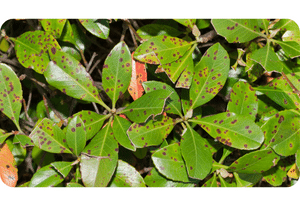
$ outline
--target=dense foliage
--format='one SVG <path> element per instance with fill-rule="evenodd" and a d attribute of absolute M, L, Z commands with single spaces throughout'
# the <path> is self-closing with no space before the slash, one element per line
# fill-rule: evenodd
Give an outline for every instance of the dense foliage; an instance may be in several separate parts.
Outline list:
<path fill-rule="evenodd" d="M 299 178 L 300 158 L 300 29 L 294 21 L 287 19 L 174 19 L 155 20 L 61 19 L 21 20 L 8 20 L 1 26 L 0 48 L 0 176 L 4 183 L 13 187 L 45 187 L 49 186 L 68 187 L 209 187 L 293 186 Z"/>

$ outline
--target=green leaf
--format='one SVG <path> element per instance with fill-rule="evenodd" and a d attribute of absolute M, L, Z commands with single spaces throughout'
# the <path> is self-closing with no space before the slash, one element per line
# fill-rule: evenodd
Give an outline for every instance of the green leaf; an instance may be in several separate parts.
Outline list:
<path fill-rule="evenodd" d="M 114 172 L 117 165 L 118 155 L 119 150 L 117 141 L 114 139 L 110 125 L 110 121 L 104 128 L 99 131 L 91 141 L 85 148 L 81 156 L 80 168 L 81 170 L 82 180 L 85 186 L 90 187 L 103 187 L 107 186 L 112 177 Z"/>
<path fill-rule="evenodd" d="M 133 151 L 136 151 L 136 148 L 129 137 L 127 133 L 126 133 L 128 129 L 131 125 L 131 122 L 123 118 L 116 115 L 114 116 L 113 127 L 113 132 L 114 136 L 116 139 L 120 144 L 121 145 L 126 148 Z"/>
<path fill-rule="evenodd" d="M 64 162 L 54 162 L 50 164 L 55 168 L 53 169 L 55 169 L 64 177 L 62 178 L 66 178 L 73 166 L 72 167 L 72 162 L 68 162 L 62 161 Z"/>
<path fill-rule="evenodd" d="M 220 178 L 221 187 L 236 187 L 236 184 L 233 182 L 234 183 L 230 183 L 224 180 L 226 179 L 222 178 L 222 176 L 218 176 L 219 180 Z"/>
<path fill-rule="evenodd" d="M 196 19 L 196 24 L 198 28 L 199 29 L 203 29 L 208 28 L 211 24 L 210 25 L 210 20 L 208 19 Z"/>
<path fill-rule="evenodd" d="M 7 134 L 4 130 L 0 129 L 0 145 L 1 145 L 5 142 L 6 138 L 13 134 L 12 132 L 8 133 Z"/>
<path fill-rule="evenodd" d="M 17 128 L 20 130 L 19 123 L 19 118 L 21 110 L 22 105 L 21 103 L 23 99 L 23 94 L 22 87 L 20 81 L 15 73 L 8 65 L 1 63 L 0 64 L 0 111 L 13 121 Z"/>
<path fill-rule="evenodd" d="M 279 156 L 275 154 L 273 150 L 269 148 L 270 149 L 260 150 L 254 151 L 244 155 L 232 163 L 226 171 L 243 173 L 249 174 L 256 173 L 262 173 L 270 169 L 273 165 L 275 166 L 277 158 L 279 161 Z"/>
<path fill-rule="evenodd" d="M 263 29 L 267 34 L 268 32 L 268 28 L 270 20 L 266 19 L 257 19 L 258 25 L 259 27 Z"/>
<path fill-rule="evenodd" d="M 251 59 L 260 64 L 266 71 L 270 72 L 274 71 L 279 72 L 281 72 L 283 67 L 283 64 L 279 59 L 275 53 L 274 50 L 272 50 L 269 42 L 267 42 L 266 46 L 255 51 L 253 53 L 251 56 Z"/>
<path fill-rule="evenodd" d="M 196 19 L 174 19 L 174 20 L 183 25 L 187 27 L 192 30 L 194 25 L 196 24 Z"/>
<path fill-rule="evenodd" d="M 189 121 L 198 123 L 202 128 L 214 138 L 225 145 L 239 149 L 243 149 L 248 150 L 257 149 L 263 143 L 264 139 L 264 135 L 262 131 L 259 126 L 254 123 L 251 119 L 246 116 L 228 112 L 223 112 L 225 113 L 221 113 L 199 119 L 190 119 Z"/>
<path fill-rule="evenodd" d="M 296 43 L 298 42 L 292 41 L 281 41 L 275 40 L 273 41 L 280 45 L 285 52 L 288 57 L 292 58 L 299 57 L 300 55 L 300 44 Z"/>
<path fill-rule="evenodd" d="M 285 181 L 287 177 L 286 178 L 287 173 L 279 168 L 280 167 L 276 166 L 263 173 L 263 177 L 267 182 L 273 186 L 278 186 L 282 185 L 283 181 Z"/>
<path fill-rule="evenodd" d="M 296 153 L 296 161 L 295 162 L 299 170 L 300 168 L 300 149 L 298 149 Z"/>
<path fill-rule="evenodd" d="M 66 137 L 62 130 L 50 120 L 46 118 L 43 119 L 38 121 L 36 124 L 35 128 L 34 128 L 29 136 L 33 141 L 34 144 L 41 149 L 48 152 L 55 153 L 72 153 L 68 148 L 66 142 Z"/>
<path fill-rule="evenodd" d="M 264 35 L 260 33 L 257 20 L 255 19 L 212 19 L 212 23 L 214 27 L 218 34 L 224 37 L 230 43 L 235 43 L 237 42 L 242 43 L 247 42 L 255 38 L 260 36 L 264 36 Z"/>
<path fill-rule="evenodd" d="M 24 33 L 16 39 L 15 40 L 14 38 L 16 55 L 18 60 L 24 67 L 32 69 L 38 73 L 43 74 L 46 69 L 48 64 L 50 60 L 47 51 L 49 50 L 47 49 L 52 49 L 59 50 L 60 48 L 59 44 L 58 43 L 54 37 L 50 34 L 43 31 L 29 31 L 31 32 L 26 32 Z"/>
<path fill-rule="evenodd" d="M 44 30 L 49 33 L 56 38 L 59 38 L 61 36 L 64 26 L 66 22 L 66 19 L 41 19 L 40 22 Z"/>
<path fill-rule="evenodd" d="M 180 31 L 179 30 L 167 25 L 157 24 L 148 24 L 143 26 L 137 30 L 137 34 L 143 39 L 146 40 L 156 36 L 163 35 L 174 37 L 178 36 L 179 35 L 183 33 Z"/>
<path fill-rule="evenodd" d="M 265 136 L 265 141 L 263 145 L 264 148 L 268 148 L 270 147 L 278 154 L 283 156 L 287 156 L 292 155 L 296 153 L 300 146 L 300 115 L 293 112 L 295 111 L 285 110 L 278 113 L 274 116 L 269 119 L 261 128 Z"/>
<path fill-rule="evenodd" d="M 285 31 L 288 30 L 295 31 L 299 31 L 299 25 L 298 27 L 297 23 L 290 19 L 281 19 L 271 28 L 274 29 L 280 29 Z"/>
<path fill-rule="evenodd" d="M 20 145 L 24 148 L 30 146 L 34 146 L 34 144 L 31 140 L 31 138 L 30 138 L 26 135 L 20 134 L 18 134 L 14 136 L 13 142 L 14 144 L 16 143 L 20 143 Z"/>
<path fill-rule="evenodd" d="M 290 30 L 287 31 L 283 34 L 282 39 L 284 41 L 294 41 L 298 43 L 299 45 L 300 43 L 300 32 L 299 30 L 295 31 L 288 31 Z"/>
<path fill-rule="evenodd" d="M 175 87 L 178 88 L 182 88 L 189 89 L 191 85 L 193 80 L 194 70 L 194 64 L 189 64 L 182 72 L 177 82 Z"/>
<path fill-rule="evenodd" d="M 10 46 L 9 42 L 3 37 L 0 41 L 0 51 L 5 52 L 5 54 L 8 50 Z"/>
<path fill-rule="evenodd" d="M 153 116 L 153 118 L 157 115 L 162 114 L 165 103 L 167 99 L 172 93 L 171 91 L 162 89 L 163 90 L 157 90 L 147 93 L 141 97 L 134 101 L 126 108 L 121 112 L 126 115 L 129 119 L 137 123 L 144 123 L 151 116 Z"/>
<path fill-rule="evenodd" d="M 77 156 L 79 156 L 79 155 L 84 148 L 86 144 L 86 133 L 85 129 L 86 129 L 82 120 L 79 116 L 75 116 L 75 117 L 71 119 L 67 127 L 66 128 L 66 140 L 69 147 L 72 152 Z"/>
<path fill-rule="evenodd" d="M 60 173 L 55 170 L 51 165 L 47 165 L 38 170 L 33 176 L 28 186 L 31 187 L 52 187 L 57 185 L 63 181 L 64 180 Z"/>
<path fill-rule="evenodd" d="M 212 177 L 204 183 L 202 187 L 219 187 L 217 183 L 217 176 L 215 172 Z"/>
<path fill-rule="evenodd" d="M 181 156 L 181 152 L 180 147 L 178 143 L 174 143 L 156 151 L 156 152 L 152 154 L 152 159 L 155 166 L 159 172 L 168 178 L 175 181 L 189 182 L 189 178 L 185 167 L 185 164 Z"/>
<path fill-rule="evenodd" d="M 116 45 L 114 47 L 108 55 L 104 63 L 102 75 L 102 82 L 104 90 L 108 96 L 109 96 L 112 101 L 113 107 L 114 108 L 117 101 L 120 96 L 124 94 L 128 87 L 130 83 L 132 71 L 131 56 L 130 52 L 128 48 L 128 47 L 124 41 L 123 41 L 121 42 L 120 42 Z"/>
<path fill-rule="evenodd" d="M 190 47 L 193 43 L 174 37 L 170 37 L 165 35 L 161 35 L 152 38 L 141 44 L 136 50 L 134 54 L 134 58 L 137 60 L 151 64 L 160 64 L 160 65 L 173 62 L 183 56 L 184 54 Z"/>
<path fill-rule="evenodd" d="M 118 160 L 118 166 L 116 170 L 115 174 L 110 185 L 112 187 L 146 187 L 143 177 L 140 174 L 134 167 L 125 162 L 121 160 Z"/>
<path fill-rule="evenodd" d="M 46 79 L 49 84 L 55 87 L 64 93 L 72 97 L 82 100 L 99 103 L 100 105 L 104 106 L 104 104 L 100 97 L 97 89 L 90 75 L 86 71 L 84 67 L 74 58 L 68 54 L 61 51 L 57 51 L 54 47 L 50 49 L 49 53 L 51 60 L 45 73 L 44 74 Z"/>
<path fill-rule="evenodd" d="M 212 163 L 213 161 L 212 157 L 211 152 L 209 148 L 205 147 L 205 140 L 193 129 L 189 126 L 188 127 L 188 128 L 184 130 L 183 135 L 181 139 L 181 149 L 182 155 L 186 164 L 186 168 L 188 172 L 189 177 L 202 180 L 203 179 L 208 175 L 212 167 Z"/>
<path fill-rule="evenodd" d="M 68 182 L 70 183 L 67 183 L 66 187 L 84 187 L 84 186 L 78 183 Z"/>
<path fill-rule="evenodd" d="M 147 186 L 152 187 L 193 187 L 196 185 L 193 183 L 188 183 L 173 181 L 169 179 L 168 179 L 159 173 L 155 167 L 147 174 L 147 175 L 144 179 L 145 182 Z"/>
<path fill-rule="evenodd" d="M 246 82 L 240 81 L 236 83 L 235 84 L 232 89 L 229 102 L 227 106 L 227 111 L 232 112 L 238 114 L 245 115 L 252 119 L 253 121 L 255 120 L 258 109 L 258 100 L 254 89 Z"/>
<path fill-rule="evenodd" d="M 73 117 L 78 116 L 82 119 L 83 122 L 86 129 L 86 140 L 88 140 L 92 138 L 100 129 L 102 126 L 104 122 L 108 117 L 105 115 L 100 115 L 92 111 L 83 110 L 73 115 Z"/>
<path fill-rule="evenodd" d="M 261 173 L 253 174 L 246 174 L 233 172 L 235 179 L 236 179 L 237 187 L 250 187 L 254 185 L 261 180 L 262 176 L 262 174 Z"/>
<path fill-rule="evenodd" d="M 128 128 L 127 133 L 133 144 L 138 148 L 146 147 L 151 146 L 155 146 L 161 144 L 163 141 L 169 134 L 172 130 L 174 126 L 172 118 L 171 118 L 167 116 L 160 115 L 153 120 L 150 120 L 145 123 L 141 124 L 134 123 Z"/>
<path fill-rule="evenodd" d="M 107 39 L 109 35 L 110 30 L 109 25 L 109 20 L 105 19 L 79 19 L 80 23 L 92 34 L 98 37 L 103 39 Z"/>
<path fill-rule="evenodd" d="M 195 72 L 190 90 L 190 104 L 191 104 L 190 108 L 193 109 L 210 101 L 222 88 L 225 84 L 228 75 L 230 63 L 229 57 L 225 49 L 218 43 L 209 48 L 203 56 L 198 64 L 196 65 L 194 70 Z"/>
<path fill-rule="evenodd" d="M 143 82 L 142 84 L 146 93 L 147 93 L 151 92 L 155 90 L 159 90 L 164 89 L 172 92 L 169 98 L 166 100 L 165 111 L 167 113 L 178 114 L 176 115 L 182 116 L 181 111 L 181 106 L 179 97 L 175 89 L 165 83 L 156 81 L 146 81 L 148 82 Z"/>

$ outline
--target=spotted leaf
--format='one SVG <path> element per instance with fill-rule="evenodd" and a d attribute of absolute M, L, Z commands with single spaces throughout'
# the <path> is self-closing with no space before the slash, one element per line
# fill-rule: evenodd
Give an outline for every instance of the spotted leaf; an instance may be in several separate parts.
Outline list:
<path fill-rule="evenodd" d="M 288 172 L 287 175 L 291 178 L 295 179 L 299 179 L 299 174 L 300 174 L 299 170 L 296 165 L 296 162 L 295 165 L 294 163 Z"/>
<path fill-rule="evenodd" d="M 298 149 L 296 153 L 296 157 L 295 155 L 296 159 L 296 161 L 295 161 L 298 168 L 299 170 L 300 168 L 300 149 Z"/>
<path fill-rule="evenodd" d="M 276 40 L 275 42 L 280 45 L 285 52 L 288 57 L 292 58 L 299 57 L 300 55 L 300 44 L 296 43 L 298 42 L 292 41 L 282 41 Z"/>
<path fill-rule="evenodd" d="M 132 151 L 135 151 L 136 149 L 135 145 L 132 142 L 127 133 L 126 133 L 128 129 L 131 125 L 131 122 L 130 122 L 122 117 L 115 115 L 117 116 L 114 116 L 113 126 L 113 130 L 114 136 L 119 143 L 124 147 Z"/>
<path fill-rule="evenodd" d="M 255 120 L 258 109 L 258 99 L 255 93 L 255 90 L 246 82 L 240 81 L 236 83 L 235 84 L 232 89 L 229 102 L 227 106 L 227 110 L 230 112 L 236 113 L 237 114 L 246 115 L 254 121 Z"/>
<path fill-rule="evenodd" d="M 69 148 L 76 156 L 80 156 L 79 155 L 84 148 L 86 144 L 86 129 L 82 120 L 79 116 L 76 116 L 72 119 L 71 119 L 67 127 L 66 128 L 66 140 Z"/>
<path fill-rule="evenodd" d="M 132 96 L 133 100 L 135 100 L 142 96 L 144 91 L 142 84 L 143 82 L 147 81 L 147 74 L 145 64 L 140 62 L 133 59 L 133 56 L 134 52 L 131 54 L 132 58 L 132 72 L 130 84 L 128 88 L 128 91 L 131 96 Z"/>
<path fill-rule="evenodd" d="M 8 146 L 5 142 L 4 144 L 0 146 L 0 176 L 2 180 L 7 186 L 14 187 L 16 186 L 18 179 L 18 170 L 16 162 L 13 155 Z"/>
<path fill-rule="evenodd" d="M 182 155 L 186 164 L 186 167 L 189 177 L 202 180 L 203 179 L 208 175 L 212 167 L 212 163 L 213 161 L 211 152 L 206 144 L 204 139 L 192 128 L 189 125 L 184 131 L 183 135 L 181 139 L 181 149 Z"/>
<path fill-rule="evenodd" d="M 269 148 L 270 149 L 260 150 L 254 151 L 244 155 L 232 163 L 229 167 L 227 171 L 234 172 L 244 173 L 248 174 L 257 173 L 262 173 L 270 169 L 276 162 L 276 160 L 278 161 L 280 157 L 277 155 Z"/>
<path fill-rule="evenodd" d="M 15 73 L 8 65 L 0 63 L 0 111 L 3 113 L 12 120 L 18 129 L 19 130 L 20 130 L 19 123 L 19 117 L 22 105 L 21 103 L 23 98 L 22 95 L 23 93 L 21 84 L 16 74 Z"/>
<path fill-rule="evenodd" d="M 165 35 L 175 37 L 181 34 L 182 34 L 182 32 L 175 28 L 167 25 L 159 24 L 148 24 L 143 26 L 137 30 L 137 33 L 141 38 L 146 40 L 159 35 Z"/>
<path fill-rule="evenodd" d="M 84 67 L 74 58 L 68 54 L 64 52 L 51 48 L 49 53 L 51 60 L 44 75 L 48 83 L 63 92 L 72 97 L 82 100 L 98 103 L 103 106 L 104 104 L 100 97 L 97 89 L 90 75 L 86 71 Z"/>
<path fill-rule="evenodd" d="M 172 92 L 167 90 L 161 89 L 163 90 L 157 90 L 147 93 L 138 99 L 132 102 L 129 106 L 125 108 L 122 112 L 124 114 L 131 120 L 137 123 L 141 123 L 146 122 L 147 119 L 151 116 L 153 116 L 153 118 L 157 115 L 162 114 L 167 98 L 171 95 Z"/>
<path fill-rule="evenodd" d="M 174 19 L 174 20 L 183 25 L 187 27 L 191 30 L 193 29 L 193 27 L 196 23 L 196 19 Z"/>
<path fill-rule="evenodd" d="M 43 119 L 38 121 L 36 124 L 35 128 L 34 128 L 29 136 L 32 140 L 35 145 L 36 146 L 45 151 L 52 153 L 73 153 L 68 149 L 66 141 L 66 137 L 62 130 L 50 120 L 46 118 Z"/>
<path fill-rule="evenodd" d="M 172 180 L 176 181 L 189 182 L 189 178 L 185 167 L 185 164 L 181 156 L 181 151 L 180 147 L 178 143 L 174 143 L 167 146 L 158 150 L 154 153 L 152 155 L 152 159 L 155 166 L 158 171 L 163 175 Z M 176 173 L 173 172 L 176 171 Z"/>
<path fill-rule="evenodd" d="M 4 130 L 0 129 L 0 145 L 2 145 L 9 136 L 13 134 L 12 132 L 8 133 L 7 134 Z"/>
<path fill-rule="evenodd" d="M 271 28 L 274 29 L 280 29 L 285 31 L 288 30 L 295 31 L 299 31 L 299 27 L 296 22 L 290 19 L 281 19 Z"/>
<path fill-rule="evenodd" d="M 38 73 L 43 74 L 46 69 L 48 64 L 50 60 L 47 51 L 52 48 L 57 50 L 61 49 L 58 43 L 54 37 L 50 34 L 45 32 L 46 31 L 35 31 L 31 32 L 26 32 L 24 33 L 15 40 L 15 47 L 16 55 L 18 60 L 24 67 L 33 69 L 34 70 Z"/>
<path fill-rule="evenodd" d="M 243 149 L 248 150 L 257 149 L 263 143 L 264 139 L 264 135 L 262 131 L 259 126 L 254 123 L 251 119 L 246 116 L 233 113 L 229 112 L 221 113 L 199 119 L 190 119 L 189 121 L 198 123 L 202 128 L 214 138 L 225 145 L 239 149 Z"/>
<path fill-rule="evenodd" d="M 61 35 L 66 22 L 66 19 L 41 19 L 40 22 L 44 30 L 49 33 L 56 38 L 59 38 Z"/>
<path fill-rule="evenodd" d="M 118 155 L 119 150 L 117 141 L 114 138 L 112 134 L 112 130 L 110 126 L 106 126 L 99 131 L 91 141 L 85 148 L 81 156 L 81 160 L 80 165 L 82 180 L 85 186 L 90 187 L 103 187 L 107 186 L 112 177 L 117 165 Z"/>
<path fill-rule="evenodd" d="M 287 110 L 278 113 L 274 116 L 269 119 L 266 123 L 262 125 L 261 129 L 265 135 L 265 141 L 263 145 L 264 148 L 268 148 L 270 147 L 278 154 L 283 156 L 287 156 L 292 155 L 296 153 L 300 146 L 300 116 L 293 111 Z"/>
<path fill-rule="evenodd" d="M 189 89 L 193 80 L 194 70 L 194 66 L 195 65 L 191 64 L 187 66 L 182 72 L 175 86 L 177 88 L 182 88 Z"/>
<path fill-rule="evenodd" d="M 127 89 L 130 83 L 131 77 L 131 72 L 132 68 L 131 63 L 131 57 L 130 52 L 125 42 L 123 41 L 117 44 L 111 51 L 108 55 L 104 63 L 102 75 L 102 81 L 104 90 L 109 97 L 111 98 L 113 106 L 114 107 L 118 99 Z"/>
<path fill-rule="evenodd" d="M 262 177 L 262 174 L 260 173 L 250 173 L 252 174 L 239 173 L 233 172 L 234 176 L 235 180 L 236 178 L 237 187 L 250 187 L 254 185 L 260 181 Z"/>
<path fill-rule="evenodd" d="M 257 37 L 262 36 L 264 35 L 260 32 L 258 24 L 257 19 L 212 19 L 212 23 L 214 27 L 218 34 L 224 37 L 228 42 L 233 43 L 238 43 L 236 42 L 242 43 L 247 42 Z"/>
<path fill-rule="evenodd" d="M 13 142 L 14 144 L 19 143 L 20 143 L 20 144 L 22 147 L 23 148 L 30 146 L 34 146 L 34 144 L 31 139 L 31 138 L 26 135 L 20 134 L 18 134 L 14 136 Z"/>
<path fill-rule="evenodd" d="M 229 56 L 224 48 L 218 43 L 209 48 L 203 56 L 198 64 L 196 65 L 194 70 L 195 72 L 190 90 L 190 108 L 192 109 L 202 105 L 206 103 L 212 99 L 223 87 L 227 78 L 229 70 L 230 64 Z"/>
<path fill-rule="evenodd" d="M 277 166 L 274 167 L 270 169 L 265 172 L 262 173 L 263 177 L 266 181 L 267 182 L 273 186 L 280 186 L 286 179 L 287 173 L 281 169 Z"/>
<path fill-rule="evenodd" d="M 98 37 L 103 39 L 107 39 L 109 35 L 110 29 L 109 24 L 109 20 L 105 19 L 79 19 L 80 23 L 92 34 Z"/>
<path fill-rule="evenodd" d="M 118 166 L 115 173 L 114 177 L 113 177 L 111 182 L 110 187 L 146 187 L 143 177 L 140 174 L 134 167 L 125 162 L 121 160 L 118 160 Z"/>
<path fill-rule="evenodd" d="M 177 114 L 177 115 L 181 116 L 181 106 L 179 97 L 174 88 L 173 88 L 165 83 L 160 82 L 156 81 L 148 81 L 143 83 L 143 87 L 144 87 L 146 93 L 156 90 L 164 89 L 165 90 L 171 91 L 172 93 L 168 99 L 166 100 L 165 111 L 167 113 Z"/>
<path fill-rule="evenodd" d="M 147 186 L 152 187 L 193 187 L 196 185 L 193 183 L 187 183 L 175 181 L 168 179 L 157 171 L 158 170 L 154 167 L 147 175 L 144 179 L 145 182 Z"/>
<path fill-rule="evenodd" d="M 150 120 L 145 123 L 140 124 L 134 123 L 131 125 L 127 131 L 127 133 L 132 142 L 137 148 L 141 148 L 145 147 L 152 146 L 160 145 L 169 134 L 172 130 L 174 126 L 172 118 L 171 118 L 167 116 L 159 115 L 161 116 L 157 116 L 154 120 Z"/>
<path fill-rule="evenodd" d="M 136 50 L 134 54 L 134 58 L 142 62 L 145 62 L 151 64 L 158 64 L 162 65 L 168 63 L 170 63 L 182 57 L 184 54 L 190 47 L 193 43 L 174 37 L 170 37 L 165 35 L 161 35 L 152 38 L 141 44 Z"/>
<path fill-rule="evenodd" d="M 64 177 L 62 178 L 66 178 L 72 168 L 73 167 L 72 162 L 67 162 L 63 161 L 61 162 L 54 162 L 50 164 Z"/>

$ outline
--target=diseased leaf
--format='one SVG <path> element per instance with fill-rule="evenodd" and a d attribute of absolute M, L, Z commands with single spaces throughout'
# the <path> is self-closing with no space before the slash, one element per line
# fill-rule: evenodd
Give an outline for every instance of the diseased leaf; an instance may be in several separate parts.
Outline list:
<path fill-rule="evenodd" d="M 287 174 L 290 178 L 297 179 L 299 179 L 299 174 L 300 174 L 299 170 L 296 165 L 296 162 L 290 169 Z"/>
<path fill-rule="evenodd" d="M 48 152 L 53 153 L 72 153 L 67 146 L 66 141 L 66 137 L 62 130 L 50 120 L 46 118 L 40 120 L 36 123 L 35 128 L 34 128 L 29 136 L 33 141 L 34 144 L 41 149 Z"/>
<path fill-rule="evenodd" d="M 174 19 L 174 20 L 183 25 L 187 27 L 192 30 L 194 25 L 196 24 L 196 19 Z"/>
<path fill-rule="evenodd" d="M 109 20 L 105 19 L 79 19 L 80 23 L 92 34 L 98 37 L 103 39 L 107 39 L 109 35 L 110 29 L 109 24 Z"/>
<path fill-rule="evenodd" d="M 132 72 L 130 84 L 128 88 L 128 91 L 131 96 L 132 96 L 133 100 L 135 100 L 142 96 L 144 91 L 142 84 L 143 82 L 147 81 L 147 74 L 145 64 L 140 62 L 133 59 L 133 57 L 134 51 L 131 55 L 132 61 Z"/>
<path fill-rule="evenodd" d="M 67 127 L 66 128 L 66 140 L 69 148 L 76 156 L 80 156 L 79 155 L 84 148 L 86 144 L 86 133 L 85 129 L 86 129 L 82 120 L 79 116 L 75 116 L 75 117 L 71 119 Z"/>
<path fill-rule="evenodd" d="M 158 150 L 152 155 L 152 159 L 155 166 L 158 171 L 165 176 L 170 179 L 176 181 L 189 182 L 189 180 L 187 172 L 185 166 L 185 164 L 181 156 L 181 152 L 180 147 L 178 143 L 174 143 L 167 146 L 163 148 Z M 175 171 L 176 173 L 173 172 Z"/>
<path fill-rule="evenodd" d="M 192 84 L 190 90 L 190 109 L 193 109 L 210 101 L 223 87 L 227 78 L 229 70 L 230 63 L 229 57 L 225 49 L 218 43 L 209 48 L 203 56 L 200 61 L 195 67 L 195 73 Z"/>
<path fill-rule="evenodd" d="M 78 183 L 70 182 L 68 183 L 67 183 L 66 187 L 84 187 L 84 186 Z"/>
<path fill-rule="evenodd" d="M 227 111 L 232 112 L 238 114 L 245 115 L 252 119 L 253 121 L 255 120 L 258 109 L 258 99 L 255 93 L 255 90 L 246 82 L 240 81 L 236 83 L 235 83 L 232 89 L 229 102 L 227 106 Z"/>
<path fill-rule="evenodd" d="M 221 187 L 236 187 L 236 184 L 234 182 L 232 183 L 227 182 L 224 178 L 221 177 L 223 176 L 218 176 L 218 177 L 220 181 Z"/>
<path fill-rule="evenodd" d="M 254 185 L 260 181 L 262 177 L 262 175 L 263 174 L 259 173 L 254 174 L 256 173 L 249 174 L 239 173 L 233 172 L 235 179 L 236 179 L 237 187 L 250 187 Z"/>
<path fill-rule="evenodd" d="M 208 175 L 212 167 L 212 163 L 213 161 L 211 152 L 209 148 L 205 147 L 205 140 L 193 129 L 189 126 L 184 130 L 180 145 L 181 149 L 182 155 L 186 164 L 186 168 L 188 172 L 189 177 L 202 180 L 203 179 Z"/>
<path fill-rule="evenodd" d="M 257 173 L 262 173 L 268 170 L 274 165 L 276 164 L 276 160 L 278 161 L 280 157 L 279 156 L 275 154 L 273 150 L 269 148 L 270 149 L 260 150 L 254 151 L 247 154 L 246 154 L 235 161 L 230 165 L 227 171 L 234 172 L 244 173 L 248 174 Z"/>
<path fill-rule="evenodd" d="M 256 19 L 212 19 L 212 23 L 214 27 L 218 34 L 224 37 L 227 41 L 231 43 L 235 43 L 237 42 L 242 43 L 247 42 L 253 39 L 262 35 L 259 30 L 258 23 Z"/>
<path fill-rule="evenodd" d="M 45 31 L 49 33 L 56 38 L 59 38 L 61 36 L 64 26 L 66 22 L 66 19 L 41 19 L 40 22 Z"/>
<path fill-rule="evenodd" d="M 120 42 L 116 45 L 114 47 L 108 55 L 104 63 L 102 75 L 102 85 L 106 93 L 110 98 L 112 100 L 113 108 L 115 107 L 116 102 L 121 95 L 123 95 L 127 89 L 130 83 L 131 77 L 132 66 L 131 65 L 131 56 L 128 47 L 124 41 Z"/>
<path fill-rule="evenodd" d="M 168 36 L 175 37 L 183 33 L 177 29 L 174 28 L 170 26 L 161 24 L 148 24 L 143 26 L 137 30 L 137 33 L 141 38 L 146 40 L 159 35 L 164 35 Z"/>
<path fill-rule="evenodd" d="M 16 162 L 12 153 L 8 147 L 8 146 L 5 142 L 4 144 L 0 146 L 0 176 L 4 184 L 11 187 L 15 187 L 17 183 L 18 179 L 18 170 Z"/>
<path fill-rule="evenodd" d="M 258 25 L 261 29 L 263 29 L 267 34 L 268 32 L 268 28 L 270 20 L 266 19 L 257 19 Z"/>
<path fill-rule="evenodd" d="M 285 32 L 282 37 L 282 41 L 294 41 L 298 43 L 299 45 L 300 43 L 300 32 L 299 30 L 295 31 L 289 31 L 289 30 Z"/>
<path fill-rule="evenodd" d="M 160 64 L 160 65 L 172 62 L 178 59 L 184 55 L 184 54 L 190 47 L 193 43 L 174 37 L 170 37 L 165 35 L 161 35 L 152 38 L 141 44 L 136 50 L 134 54 L 134 58 L 142 62 L 145 62 L 151 64 Z"/>
<path fill-rule="evenodd" d="M 279 168 L 280 167 L 276 166 L 267 171 L 262 173 L 263 177 L 267 182 L 273 186 L 279 186 L 285 181 L 287 177 L 286 178 L 287 173 Z"/>
<path fill-rule="evenodd" d="M 163 90 L 157 90 L 147 93 L 138 99 L 132 102 L 129 106 L 125 108 L 122 112 L 124 114 L 131 120 L 137 123 L 144 123 L 151 116 L 153 116 L 153 118 L 157 115 L 162 114 L 164 106 L 165 106 L 166 99 L 170 96 L 172 92 L 167 90 L 161 89 Z"/>
<path fill-rule="evenodd" d="M 12 132 L 8 133 L 7 134 L 4 130 L 0 129 L 0 147 L 2 145 L 9 136 L 13 134 Z"/>
<path fill-rule="evenodd" d="M 194 71 L 194 66 L 193 64 L 189 64 L 182 72 L 177 82 L 175 87 L 178 88 L 182 88 L 189 89 L 193 80 L 192 77 L 193 79 Z"/>
<path fill-rule="evenodd" d="M 24 148 L 30 146 L 34 146 L 34 144 L 31 140 L 31 138 L 26 135 L 20 134 L 18 134 L 14 136 L 13 143 L 16 144 L 16 143 L 20 143 L 20 145 Z"/>
<path fill-rule="evenodd" d="M 0 111 L 3 113 L 12 120 L 18 129 L 19 130 L 20 130 L 19 123 L 19 118 L 21 110 L 22 105 L 21 103 L 23 99 L 23 93 L 21 84 L 17 76 L 13 70 L 7 65 L 2 63 L 0 63 Z"/>
<path fill-rule="evenodd" d="M 143 177 L 140 174 L 134 167 L 125 162 L 121 160 L 118 160 L 118 166 L 116 170 L 115 174 L 110 185 L 112 187 L 146 187 Z"/>
<path fill-rule="evenodd" d="M 63 161 L 61 162 L 54 162 L 50 164 L 64 177 L 62 178 L 66 178 L 73 166 L 72 167 L 72 162 L 67 162 Z"/>
<path fill-rule="evenodd" d="M 297 42 L 293 41 L 283 41 L 283 42 L 278 40 L 274 41 L 281 46 L 284 51 L 285 51 L 287 56 L 291 58 L 299 57 L 300 55 L 300 46 Z"/>
<path fill-rule="evenodd" d="M 220 187 L 217 182 L 217 176 L 215 172 L 212 177 L 204 183 L 202 187 Z"/>
<path fill-rule="evenodd" d="M 300 166 L 300 149 L 298 149 L 296 153 L 296 161 L 295 162 L 299 170 Z"/>
<path fill-rule="evenodd" d="M 194 118 L 189 120 L 190 122 L 194 122 L 199 124 L 204 130 L 214 138 L 225 145 L 239 149 L 243 149 L 248 150 L 257 149 L 263 143 L 264 139 L 264 135 L 262 131 L 259 126 L 254 123 L 251 119 L 246 116 L 240 115 L 233 113 L 229 112 L 221 113 L 199 119 Z"/>
<path fill-rule="evenodd" d="M 299 31 L 299 25 L 298 27 L 297 23 L 290 19 L 281 19 L 271 28 L 274 29 L 280 29 L 286 31 L 284 30 Z"/>

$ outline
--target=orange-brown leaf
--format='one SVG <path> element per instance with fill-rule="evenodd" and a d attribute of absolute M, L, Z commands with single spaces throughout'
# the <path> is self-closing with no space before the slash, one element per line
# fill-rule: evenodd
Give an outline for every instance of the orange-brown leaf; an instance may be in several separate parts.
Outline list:
<path fill-rule="evenodd" d="M 5 143 L 4 145 L 0 146 L 0 176 L 3 182 L 7 185 L 11 187 L 15 187 L 18 180 L 18 169 L 17 169 L 15 160 L 13 155 L 9 149 L 7 144 Z"/>
<path fill-rule="evenodd" d="M 133 56 L 134 52 L 131 54 L 132 58 L 132 75 L 130 84 L 128 89 L 129 93 L 132 97 L 135 100 L 142 96 L 144 91 L 142 84 L 143 82 L 147 81 L 147 73 L 146 71 L 145 64 L 140 62 L 133 59 Z"/>

